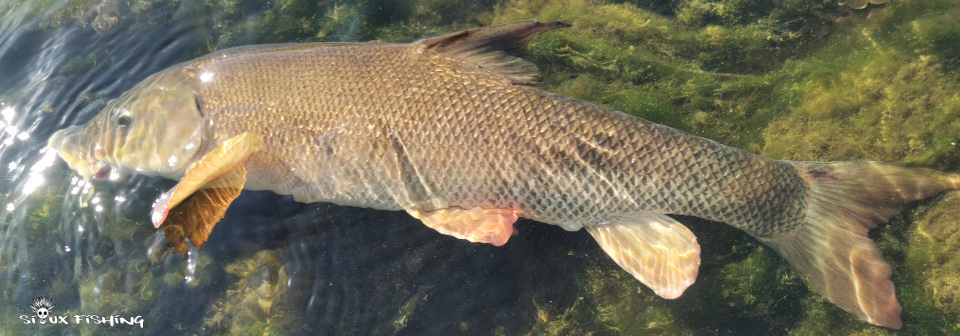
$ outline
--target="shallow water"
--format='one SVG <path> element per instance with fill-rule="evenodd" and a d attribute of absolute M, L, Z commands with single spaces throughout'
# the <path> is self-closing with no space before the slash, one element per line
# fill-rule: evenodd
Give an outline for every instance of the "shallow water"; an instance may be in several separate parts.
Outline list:
<path fill-rule="evenodd" d="M 521 2 L 480 1 L 466 5 L 440 1 L 156 1 L 33 1 L 0 3 L 0 238 L 0 334 L 152 334 L 510 335 L 531 334 L 741 334 L 892 333 L 862 322 L 807 291 L 800 277 L 774 253 L 735 228 L 685 217 L 704 250 L 699 280 L 679 300 L 661 300 L 610 261 L 586 232 L 569 233 L 555 227 L 524 220 L 517 223 L 520 233 L 502 247 L 474 244 L 438 234 L 404 213 L 296 202 L 269 192 L 243 192 L 203 246 L 185 257 L 166 252 L 166 241 L 147 219 L 153 203 L 174 182 L 152 177 L 124 177 L 90 188 L 44 145 L 53 131 L 88 122 L 105 104 L 153 73 L 216 50 L 245 44 L 314 41 L 403 41 L 488 23 L 533 18 L 574 22 L 581 31 L 532 45 L 531 55 L 546 76 L 546 89 L 605 105 L 765 155 L 794 160 L 876 159 L 957 170 L 960 157 L 949 136 L 960 139 L 960 130 L 951 118 L 957 113 L 956 71 L 960 53 L 946 45 L 960 27 L 942 23 L 944 32 L 902 37 L 892 28 L 936 26 L 937 12 L 957 12 L 953 0 L 921 5 L 906 1 L 856 10 L 832 3 L 800 8 L 787 2 L 764 5 L 747 1 Z M 842 143 L 857 127 L 826 128 L 811 124 L 800 134 L 835 131 L 816 138 L 770 134 L 774 121 L 790 122 L 810 106 L 803 104 L 833 91 L 809 88 L 824 78 L 845 86 L 846 70 L 869 73 L 853 63 L 893 65 L 898 76 L 910 66 L 916 83 L 940 83 L 944 90 L 898 97 L 855 78 L 852 85 L 863 94 L 851 104 L 836 103 L 852 95 L 825 98 L 818 107 L 846 117 L 884 104 L 892 111 L 917 99 L 948 109 L 931 111 L 948 119 L 933 126 L 916 124 L 910 116 L 888 118 L 905 123 L 903 129 L 938 129 L 928 135 L 900 135 L 906 149 L 822 145 L 816 141 Z M 875 235 L 892 265 L 904 310 L 904 334 L 960 334 L 960 319 L 950 299 L 934 295 L 955 287 L 960 277 L 923 277 L 910 263 L 933 269 L 949 268 L 958 248 L 951 243 L 918 236 L 918 223 L 937 207 L 957 208 L 955 201 L 935 199 L 910 208 Z M 28 323 L 31 300 L 42 295 L 54 301 L 53 316 L 67 316 L 68 325 Z M 144 325 L 96 324 L 76 315 L 116 316 Z M 640 47 L 653 53 L 633 52 L 636 39 L 650 42 Z M 875 46 L 861 50 L 836 47 L 843 44 Z M 880 91 L 893 100 L 879 101 L 869 90 Z M 709 12 L 690 18 L 696 5 Z M 742 43 L 728 50 L 714 44 Z"/>

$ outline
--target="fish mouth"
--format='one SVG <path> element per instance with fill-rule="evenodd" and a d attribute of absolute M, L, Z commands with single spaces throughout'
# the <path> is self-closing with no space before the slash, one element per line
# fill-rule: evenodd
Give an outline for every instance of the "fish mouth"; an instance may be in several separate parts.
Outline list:
<path fill-rule="evenodd" d="M 80 174 L 85 181 L 95 180 L 96 181 L 101 181 L 109 177 L 112 168 L 103 161 L 85 157 L 81 155 L 77 155 L 68 150 L 57 149 L 59 156 L 67 163 L 70 168 Z"/>
<path fill-rule="evenodd" d="M 100 164 L 101 164 L 100 168 L 94 173 L 92 177 L 94 181 L 99 182 L 107 179 L 110 175 L 112 169 L 111 166 L 103 164 L 102 165 L 102 161 Z"/>
<path fill-rule="evenodd" d="M 75 164 L 77 167 L 76 171 L 80 173 L 86 181 L 91 182 L 98 183 L 110 180 L 115 180 L 119 178 L 119 170 L 115 170 L 112 166 L 103 161 L 90 159 L 84 162 L 76 163 L 68 163 L 72 168 Z"/>

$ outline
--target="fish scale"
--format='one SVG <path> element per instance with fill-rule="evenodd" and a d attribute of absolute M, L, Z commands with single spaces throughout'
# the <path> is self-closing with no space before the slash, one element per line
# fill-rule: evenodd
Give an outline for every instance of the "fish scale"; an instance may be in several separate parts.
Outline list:
<path fill-rule="evenodd" d="M 389 210 L 403 210 L 438 232 L 475 242 L 503 245 L 516 231 L 512 225 L 520 216 L 571 230 L 585 228 L 616 263 L 663 298 L 676 299 L 695 281 L 700 263 L 700 248 L 691 230 L 667 215 L 688 215 L 726 223 L 757 237 L 805 274 L 810 287 L 838 306 L 871 323 L 892 328 L 903 326 L 888 264 L 866 233 L 909 202 L 960 187 L 960 175 L 872 162 L 807 163 L 772 160 L 592 104 L 534 88 L 541 78 L 535 66 L 520 57 L 527 43 L 538 34 L 568 24 L 525 21 L 453 33 L 405 44 L 288 44 L 242 47 L 219 51 L 153 75 L 114 101 L 91 123 L 56 132 L 48 144 L 87 179 L 112 168 L 168 177 L 180 181 L 157 201 L 151 219 L 178 253 L 186 253 L 188 240 L 199 248 L 241 189 L 270 190 L 302 202 L 324 202 Z"/>

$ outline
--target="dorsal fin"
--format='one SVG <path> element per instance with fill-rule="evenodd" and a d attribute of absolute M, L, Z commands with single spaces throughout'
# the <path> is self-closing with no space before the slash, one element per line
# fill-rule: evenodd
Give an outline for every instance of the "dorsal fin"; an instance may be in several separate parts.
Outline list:
<path fill-rule="evenodd" d="M 536 36 L 544 31 L 571 26 L 570 24 L 560 22 L 540 23 L 535 20 L 527 20 L 486 27 L 470 29 L 414 42 L 424 48 L 453 57 L 478 66 L 492 72 L 503 75 L 514 84 L 521 85 L 536 85 L 540 83 L 541 76 L 536 66 L 523 58 L 527 44 Z"/>

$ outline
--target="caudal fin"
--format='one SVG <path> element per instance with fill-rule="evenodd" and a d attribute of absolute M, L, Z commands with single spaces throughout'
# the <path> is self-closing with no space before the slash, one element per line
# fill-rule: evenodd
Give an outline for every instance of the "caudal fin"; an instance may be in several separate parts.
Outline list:
<path fill-rule="evenodd" d="M 944 191 L 960 189 L 960 175 L 942 173 L 934 170 L 921 168 L 907 168 L 875 162 L 838 162 L 834 163 L 796 163 L 798 175 L 805 180 L 809 188 L 809 200 L 805 213 L 805 223 L 797 230 L 788 233 L 758 238 L 773 248 L 791 264 L 807 275 L 810 286 L 836 305 L 875 325 L 898 329 L 902 326 L 900 316 L 901 308 L 895 295 L 894 286 L 890 279 L 892 271 L 876 246 L 867 236 L 868 231 L 898 212 L 904 204 L 931 196 Z"/>

